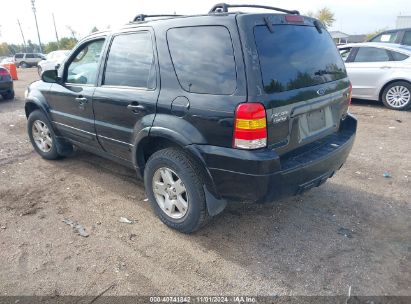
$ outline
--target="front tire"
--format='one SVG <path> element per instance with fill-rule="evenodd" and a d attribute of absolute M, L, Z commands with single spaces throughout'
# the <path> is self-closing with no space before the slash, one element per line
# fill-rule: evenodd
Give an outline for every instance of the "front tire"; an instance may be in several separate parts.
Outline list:
<path fill-rule="evenodd" d="M 181 149 L 173 148 L 169 148 L 155 152 L 147 162 L 144 173 L 144 181 L 147 194 L 154 211 L 164 224 L 183 233 L 191 233 L 202 227 L 205 223 L 208 216 L 207 212 L 205 196 L 203 188 L 203 181 L 194 161 Z"/>
<path fill-rule="evenodd" d="M 411 107 L 411 84 L 407 82 L 401 81 L 396 82 L 392 83 L 385 88 L 382 95 L 382 101 L 386 107 L 395 110 L 406 110 Z"/>
<path fill-rule="evenodd" d="M 54 160 L 60 158 L 57 147 L 57 142 L 55 134 L 51 125 L 48 119 L 44 113 L 39 110 L 36 110 L 31 113 L 28 119 L 28 132 L 30 140 L 33 146 L 36 151 L 42 158 L 50 160 Z"/>

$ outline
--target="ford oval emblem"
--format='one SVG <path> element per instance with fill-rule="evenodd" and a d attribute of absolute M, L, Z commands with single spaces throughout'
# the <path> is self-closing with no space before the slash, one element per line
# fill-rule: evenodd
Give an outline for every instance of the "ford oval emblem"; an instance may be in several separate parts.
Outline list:
<path fill-rule="evenodd" d="M 318 91 L 317 89 L 317 94 L 321 96 L 325 94 L 325 89 L 319 89 Z"/>

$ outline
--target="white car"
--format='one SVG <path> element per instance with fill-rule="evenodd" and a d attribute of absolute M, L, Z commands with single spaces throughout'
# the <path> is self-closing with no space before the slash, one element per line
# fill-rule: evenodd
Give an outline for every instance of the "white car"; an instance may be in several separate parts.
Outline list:
<path fill-rule="evenodd" d="M 387 108 L 398 110 L 405 110 L 411 107 L 411 47 L 397 44 L 366 42 L 364 43 L 347 44 L 338 47 L 341 55 L 345 63 L 348 74 L 352 84 L 352 95 L 354 98 L 374 100 L 381 100 Z"/>
<path fill-rule="evenodd" d="M 68 50 L 60 50 L 56 51 L 53 51 L 46 55 L 46 59 L 39 62 L 38 65 L 38 72 L 41 77 L 42 70 L 43 71 L 48 70 L 55 69 L 57 65 L 61 64 L 66 58 L 69 55 L 70 51 Z"/>

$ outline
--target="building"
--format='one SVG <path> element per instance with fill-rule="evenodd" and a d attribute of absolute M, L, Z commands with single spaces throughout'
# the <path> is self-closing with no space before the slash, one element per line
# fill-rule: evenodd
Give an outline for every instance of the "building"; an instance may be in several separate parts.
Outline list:
<path fill-rule="evenodd" d="M 330 31 L 330 34 L 332 38 L 337 45 L 342 44 L 346 44 L 348 37 L 350 36 L 342 32 L 338 31 Z"/>
<path fill-rule="evenodd" d="M 337 45 L 349 43 L 355 43 L 364 42 L 366 39 L 366 35 L 349 35 L 345 33 L 338 31 L 330 31 L 330 34 L 334 41 Z"/>
<path fill-rule="evenodd" d="M 397 16 L 396 24 L 396 28 L 398 29 L 403 28 L 411 28 L 411 16 Z"/>

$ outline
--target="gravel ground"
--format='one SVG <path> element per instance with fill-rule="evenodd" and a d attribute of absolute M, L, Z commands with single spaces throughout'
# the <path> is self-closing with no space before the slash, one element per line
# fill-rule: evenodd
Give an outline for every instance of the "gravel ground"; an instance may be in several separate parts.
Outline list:
<path fill-rule="evenodd" d="M 411 158 L 411 112 L 397 112 L 386 109 L 378 102 L 355 101 L 350 110 L 359 118 L 358 136 L 352 152 L 345 166 L 324 185 L 305 194 L 266 206 L 233 204 L 195 235 L 183 235 L 167 228 L 154 215 L 145 199 L 143 183 L 135 178 L 134 172 L 108 160 L 80 151 L 61 161 L 45 161 L 34 153 L 27 136 L 24 109 L 24 89 L 32 81 L 38 78 L 35 69 L 19 70 L 20 80 L 15 82 L 16 101 L 0 101 L 0 249 L 2 261 L 0 265 L 0 295 L 96 295 L 112 285 L 105 295 L 239 295 L 347 295 L 350 286 L 352 295 L 394 295 L 411 296 Z M 88 238 L 77 235 L 64 219 L 75 221 L 84 226 L 89 234 Z M 119 222 L 121 216 L 135 221 L 132 225 Z M 393 177 L 385 178 L 383 172 L 389 172 Z"/>

